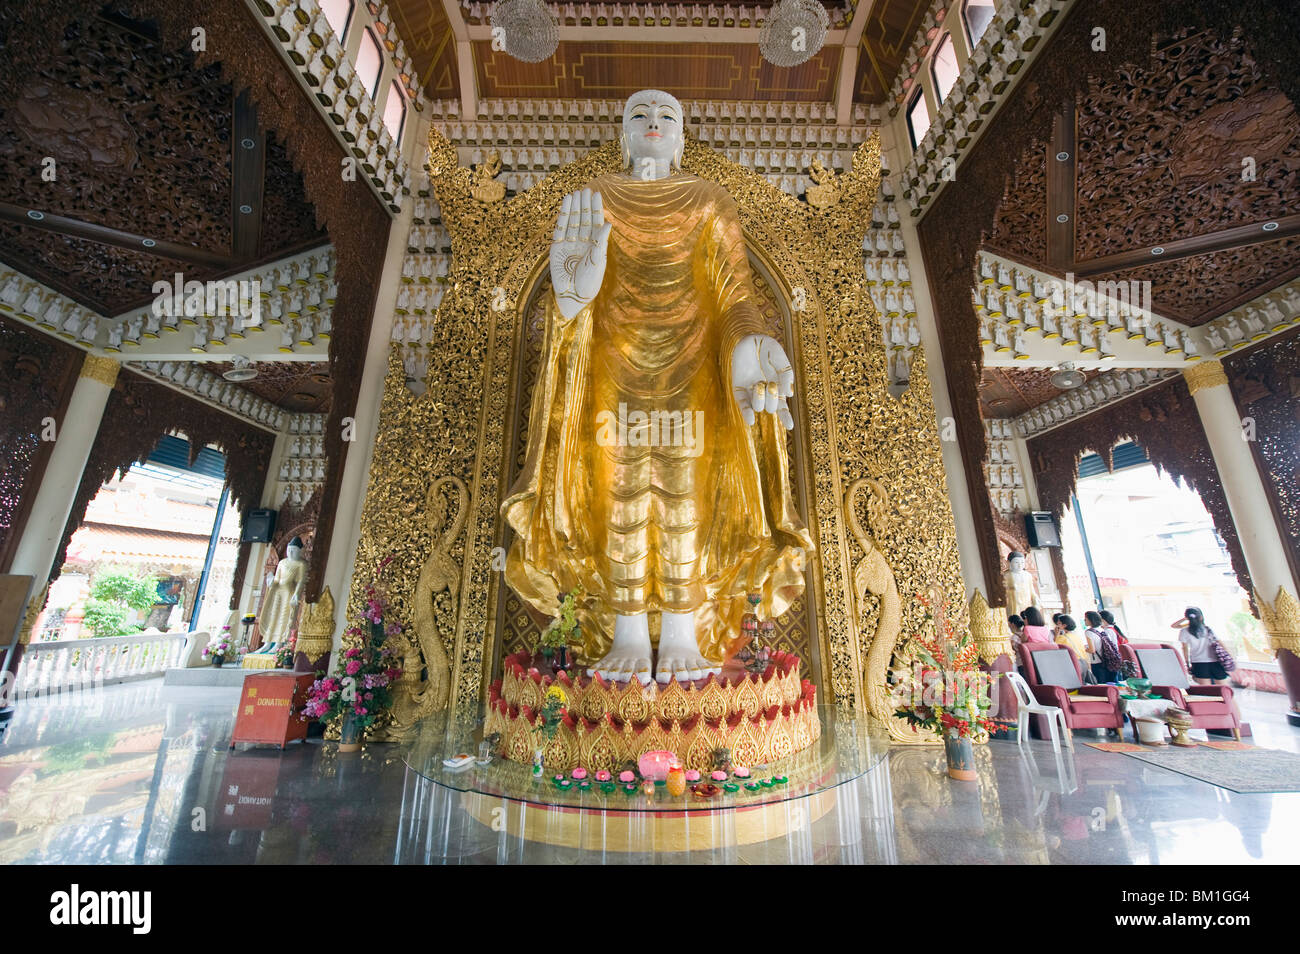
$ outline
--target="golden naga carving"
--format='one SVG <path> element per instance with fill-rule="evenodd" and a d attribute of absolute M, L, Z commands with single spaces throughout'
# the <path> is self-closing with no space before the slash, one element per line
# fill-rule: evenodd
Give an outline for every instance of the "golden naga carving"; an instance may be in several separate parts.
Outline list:
<path fill-rule="evenodd" d="M 330 589 L 327 584 L 316 602 L 309 602 L 304 605 L 299 623 L 295 652 L 304 654 L 310 662 L 314 663 L 332 649 L 335 620 L 335 602 Z"/>
<path fill-rule="evenodd" d="M 844 514 L 854 538 L 864 555 L 854 566 L 852 574 L 855 617 L 860 627 L 865 621 L 868 594 L 881 601 L 877 623 L 867 651 L 864 679 L 864 693 L 868 710 L 900 741 L 913 735 L 893 716 L 894 710 L 888 699 L 887 673 L 901 629 L 902 604 L 894 574 L 875 539 L 863 529 L 857 515 L 856 502 L 859 490 L 865 486 L 869 494 L 866 505 L 870 528 L 873 534 L 883 534 L 890 522 L 888 493 L 877 479 L 863 477 L 852 481 L 845 495 Z"/>
<path fill-rule="evenodd" d="M 1006 610 L 999 608 L 991 608 L 983 594 L 976 588 L 970 603 L 970 631 L 975 641 L 980 660 L 991 666 L 1001 654 L 1014 659 L 1014 649 L 1007 624 Z"/>
<path fill-rule="evenodd" d="M 484 204 L 492 204 L 500 201 L 504 198 L 506 190 L 505 184 L 494 179 L 501 171 L 502 163 L 498 152 L 494 149 L 489 152 L 484 162 L 475 167 L 470 187 L 471 195 L 478 201 Z"/>
<path fill-rule="evenodd" d="M 451 669 L 447 647 L 454 647 L 461 572 L 450 551 L 467 523 L 469 495 L 465 483 L 456 476 L 443 476 L 432 482 L 426 500 L 426 525 L 434 542 L 432 551 L 423 565 L 414 593 L 414 640 L 405 641 L 402 663 L 403 674 L 396 687 L 392 719 L 386 734 L 388 739 L 399 739 L 424 717 L 447 706 L 449 698 Z M 454 490 L 457 510 L 449 520 L 446 489 Z"/>
<path fill-rule="evenodd" d="M 1276 654 L 1284 649 L 1300 657 L 1300 603 L 1294 595 L 1284 587 L 1279 587 L 1276 598 L 1270 605 L 1256 589 L 1255 597 L 1264 626 L 1269 636 L 1270 646 Z"/>
<path fill-rule="evenodd" d="M 810 176 L 815 184 L 808 187 L 805 192 L 809 204 L 818 209 L 829 208 L 840 201 L 840 192 L 834 171 L 826 168 L 819 159 L 814 159 L 809 171 Z"/>

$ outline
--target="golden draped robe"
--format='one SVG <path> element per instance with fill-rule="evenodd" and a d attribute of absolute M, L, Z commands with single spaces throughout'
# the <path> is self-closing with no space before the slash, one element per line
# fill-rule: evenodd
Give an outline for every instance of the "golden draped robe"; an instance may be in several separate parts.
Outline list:
<path fill-rule="evenodd" d="M 731 393 L 731 358 L 736 344 L 747 335 L 767 333 L 757 308 L 737 208 L 722 186 L 677 172 L 662 180 L 644 181 L 617 174 L 596 178 L 588 187 L 600 193 L 611 230 L 604 279 L 597 298 L 570 320 L 549 300 L 543 360 L 533 394 L 525 464 L 501 511 L 516 534 L 507 559 L 506 582 L 526 601 L 549 616 L 558 614 L 558 597 L 580 583 L 587 596 L 582 614 L 585 654 L 590 661 L 608 652 L 615 614 L 695 611 L 699 648 L 708 659 L 721 660 L 728 641 L 737 636 L 748 592 L 762 593 L 761 611 L 779 617 L 804 588 L 803 565 L 813 552 L 812 540 L 793 506 L 784 428 L 767 413 L 747 427 Z"/>

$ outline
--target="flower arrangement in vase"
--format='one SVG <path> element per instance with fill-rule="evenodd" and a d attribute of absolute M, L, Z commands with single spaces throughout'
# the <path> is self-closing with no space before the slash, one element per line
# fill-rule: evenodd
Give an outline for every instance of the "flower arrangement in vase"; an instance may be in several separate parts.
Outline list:
<path fill-rule="evenodd" d="M 291 636 L 287 642 L 276 649 L 275 657 L 276 669 L 292 669 L 294 664 L 296 641 L 296 636 Z"/>
<path fill-rule="evenodd" d="M 232 650 L 232 643 L 227 633 L 210 639 L 203 652 L 203 657 L 209 660 L 212 666 L 220 668 L 223 664 L 226 657 Z"/>
<path fill-rule="evenodd" d="M 568 669 L 568 646 L 578 643 L 580 626 L 576 615 L 577 609 L 577 599 L 583 594 L 583 588 L 580 584 L 561 597 L 559 605 L 560 612 L 540 635 L 536 651 L 550 662 L 556 671 Z"/>
<path fill-rule="evenodd" d="M 384 644 L 387 638 L 401 633 L 403 628 L 400 622 L 385 620 L 390 602 L 381 583 L 383 571 L 392 560 L 390 555 L 379 564 L 375 580 L 365 588 L 362 620 L 349 626 L 344 632 L 344 642 L 351 645 L 339 657 L 333 675 L 317 679 L 311 687 L 302 714 L 304 719 L 341 720 L 339 752 L 358 751 L 365 730 L 392 704 L 392 686 L 402 674 L 401 668 L 395 664 L 393 651 Z"/>
<path fill-rule="evenodd" d="M 910 641 L 915 660 L 911 670 L 895 671 L 892 692 L 896 716 L 919 728 L 930 730 L 943 738 L 950 777 L 962 780 L 975 780 L 972 741 L 985 742 L 994 724 L 988 714 L 991 704 L 991 675 L 979 669 L 978 649 L 970 632 L 958 632 L 947 615 L 948 604 L 937 595 L 930 599 L 918 595 L 917 599 L 925 608 L 925 621 L 920 632 L 913 635 Z"/>

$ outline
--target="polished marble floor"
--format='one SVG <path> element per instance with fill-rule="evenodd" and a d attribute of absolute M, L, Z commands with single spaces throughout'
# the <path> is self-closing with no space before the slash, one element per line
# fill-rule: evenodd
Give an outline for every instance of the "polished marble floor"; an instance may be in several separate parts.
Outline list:
<path fill-rule="evenodd" d="M 195 864 L 423 862 L 490 863 L 854 862 L 859 863 L 1292 863 L 1300 835 L 1300 793 L 1240 795 L 1121 755 L 1089 748 L 1082 733 L 1058 761 L 1048 743 L 993 743 L 978 750 L 979 783 L 952 783 L 944 774 L 942 752 L 931 749 L 894 749 L 871 774 L 843 790 L 834 809 L 794 836 L 711 852 L 618 853 L 546 847 L 479 823 L 449 802 L 436 837 L 412 829 L 420 791 L 397 746 L 371 745 L 358 756 L 341 756 L 321 742 L 294 743 L 287 749 L 228 750 L 238 689 L 168 688 L 156 681 L 109 687 L 78 697 L 21 702 L 0 753 L 0 860 L 6 863 Z M 1282 696 L 1243 691 L 1238 696 L 1257 745 L 1300 752 L 1300 730 L 1286 724 Z"/>

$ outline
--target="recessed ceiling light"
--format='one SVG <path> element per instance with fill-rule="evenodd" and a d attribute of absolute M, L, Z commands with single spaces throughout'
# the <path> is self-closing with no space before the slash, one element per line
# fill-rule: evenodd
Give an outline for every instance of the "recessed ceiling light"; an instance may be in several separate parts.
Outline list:
<path fill-rule="evenodd" d="M 251 150 L 255 148 L 256 142 L 251 138 L 246 137 L 241 140 L 241 147 L 247 150 Z"/>
<path fill-rule="evenodd" d="M 1276 221 L 1273 221 L 1262 224 L 1262 229 L 1269 232 L 1277 230 L 1279 226 Z"/>
<path fill-rule="evenodd" d="M 152 248 L 156 246 L 156 241 L 152 239 L 146 238 L 142 240 L 142 246 L 148 248 Z"/>
<path fill-rule="evenodd" d="M 1061 213 L 1056 216 L 1056 221 L 1059 223 L 1065 223 L 1069 221 L 1069 215 L 1065 213 Z"/>
<path fill-rule="evenodd" d="M 1061 151 L 1057 153 L 1055 158 L 1059 161 L 1067 161 L 1070 157 L 1070 153 L 1066 151 Z"/>
<path fill-rule="evenodd" d="M 1158 256 L 1164 254 L 1165 250 L 1163 247 L 1158 246 L 1151 249 L 1151 254 Z"/>
<path fill-rule="evenodd" d="M 251 206 L 246 204 L 244 204 L 239 206 L 239 211 L 243 214 L 251 214 L 253 210 Z"/>
<path fill-rule="evenodd" d="M 37 221 L 43 220 L 45 216 L 44 213 L 37 210 L 29 210 L 26 215 L 31 219 Z"/>

